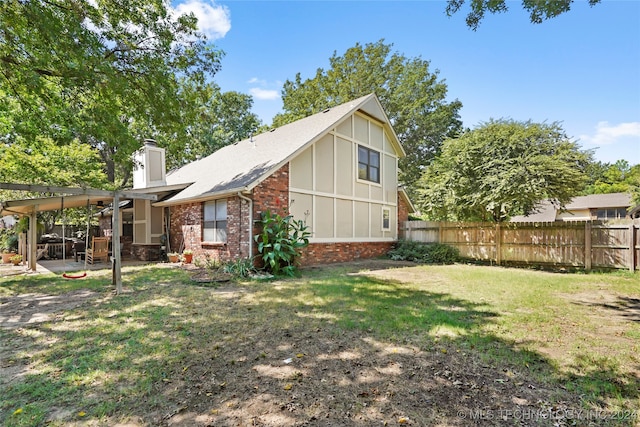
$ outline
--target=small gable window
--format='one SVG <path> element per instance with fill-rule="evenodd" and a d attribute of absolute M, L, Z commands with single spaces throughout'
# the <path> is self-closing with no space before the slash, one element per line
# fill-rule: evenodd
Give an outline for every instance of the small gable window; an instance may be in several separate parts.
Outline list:
<path fill-rule="evenodd" d="M 380 152 L 358 145 L 358 178 L 362 180 L 372 181 L 370 182 L 380 183 Z"/>
<path fill-rule="evenodd" d="M 204 208 L 203 241 L 206 242 L 225 243 L 227 240 L 227 203 L 226 199 L 204 202 Z"/>

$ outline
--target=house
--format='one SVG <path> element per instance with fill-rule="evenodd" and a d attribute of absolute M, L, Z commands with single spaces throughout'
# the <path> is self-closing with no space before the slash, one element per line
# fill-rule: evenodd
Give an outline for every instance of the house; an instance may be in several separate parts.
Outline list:
<path fill-rule="evenodd" d="M 124 212 L 123 217 L 131 219 L 132 251 L 136 258 L 155 259 L 163 235 L 169 235 L 170 250 L 192 249 L 195 256 L 226 260 L 248 257 L 257 253 L 252 237 L 260 231 L 258 222 L 263 212 L 291 213 L 295 219 L 304 220 L 311 233 L 310 244 L 304 252 L 300 263 L 308 265 L 375 257 L 386 253 L 398 239 L 399 225 L 414 210 L 405 192 L 398 186 L 398 162 L 405 154 L 377 97 L 371 94 L 225 147 L 206 157 L 165 174 L 164 150 L 150 141 L 135 155 L 134 191 L 157 194 L 160 201 L 133 200 L 130 217 Z"/>
<path fill-rule="evenodd" d="M 513 217 L 510 222 L 542 222 L 565 221 L 581 221 L 598 220 L 607 221 L 634 218 L 640 218 L 640 206 L 635 206 L 632 210 L 632 196 L 628 193 L 610 193 L 575 197 L 565 206 L 565 210 L 560 210 L 557 205 L 548 200 L 543 201 L 539 204 L 536 212 L 526 216 L 522 215 Z"/>

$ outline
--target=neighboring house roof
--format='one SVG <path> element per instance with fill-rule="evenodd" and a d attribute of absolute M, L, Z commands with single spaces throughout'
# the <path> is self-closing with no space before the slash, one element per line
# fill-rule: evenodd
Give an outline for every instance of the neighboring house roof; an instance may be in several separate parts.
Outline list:
<path fill-rule="evenodd" d="M 168 173 L 166 177 L 166 185 L 192 184 L 167 200 L 156 204 L 160 206 L 211 199 L 217 196 L 250 190 L 275 171 L 354 113 L 360 111 L 382 122 L 400 158 L 406 155 L 399 142 L 379 101 L 374 93 L 357 99 L 250 138 L 225 147 L 202 159 L 193 162 Z"/>
<path fill-rule="evenodd" d="M 566 207 L 567 210 L 589 209 L 622 207 L 627 208 L 631 205 L 632 198 L 630 193 L 611 193 L 607 194 L 596 194 L 592 195 L 575 197 Z"/>
<path fill-rule="evenodd" d="M 632 197 L 630 193 L 611 193 L 607 194 L 598 194 L 574 197 L 565 207 L 566 212 L 591 209 L 612 208 L 627 208 L 631 206 L 632 202 Z M 555 221 L 559 208 L 549 200 L 545 200 L 540 203 L 537 211 L 527 216 L 521 215 L 515 216 L 511 218 L 511 222 L 544 222 Z"/>
<path fill-rule="evenodd" d="M 548 200 L 544 200 L 538 204 L 535 211 L 528 215 L 521 215 L 515 216 L 510 219 L 511 222 L 551 222 L 555 221 L 556 217 L 556 206 L 552 202 Z"/>

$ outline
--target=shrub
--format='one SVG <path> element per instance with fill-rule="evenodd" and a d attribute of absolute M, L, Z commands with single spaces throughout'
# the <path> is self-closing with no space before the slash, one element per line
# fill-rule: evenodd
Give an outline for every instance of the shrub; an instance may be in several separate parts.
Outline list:
<path fill-rule="evenodd" d="M 459 252 L 456 248 L 437 243 L 425 243 L 405 240 L 399 242 L 396 248 L 388 252 L 388 254 L 392 260 L 403 260 L 421 263 L 440 264 L 451 264 L 459 261 L 460 257 Z"/>
<path fill-rule="evenodd" d="M 11 229 L 2 229 L 0 232 L 0 251 L 8 253 L 18 250 L 18 242 L 19 238 L 15 231 Z"/>
<path fill-rule="evenodd" d="M 251 258 L 241 258 L 233 261 L 229 261 L 223 264 L 222 268 L 223 272 L 228 273 L 236 277 L 242 278 L 246 278 L 256 271 Z"/>
<path fill-rule="evenodd" d="M 292 215 L 281 216 L 268 210 L 262 213 L 261 218 L 262 232 L 253 237 L 258 244 L 258 251 L 262 258 L 265 269 L 276 275 L 283 274 L 293 276 L 296 271 L 296 259 L 300 254 L 300 249 L 310 244 L 308 239 L 311 234 L 307 230 L 308 228 L 302 220 L 294 220 Z"/>

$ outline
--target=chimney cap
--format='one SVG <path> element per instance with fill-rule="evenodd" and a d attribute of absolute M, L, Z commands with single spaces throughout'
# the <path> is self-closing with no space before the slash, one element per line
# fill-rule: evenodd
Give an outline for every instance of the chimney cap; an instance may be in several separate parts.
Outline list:
<path fill-rule="evenodd" d="M 144 139 L 144 144 L 145 146 L 149 146 L 156 147 L 157 145 L 155 140 L 153 139 Z"/>

